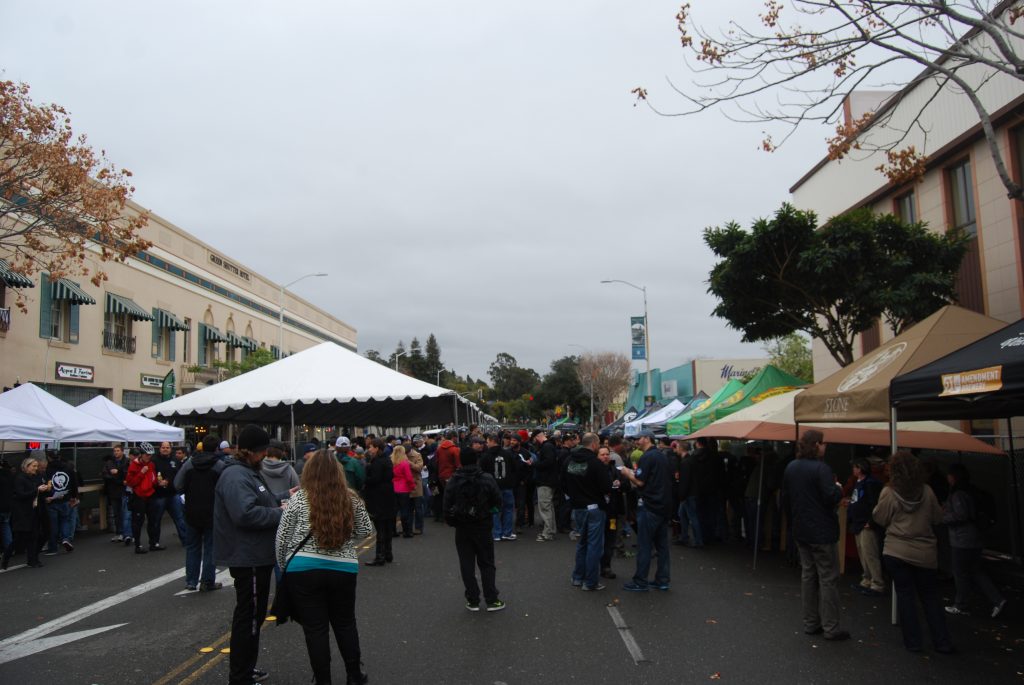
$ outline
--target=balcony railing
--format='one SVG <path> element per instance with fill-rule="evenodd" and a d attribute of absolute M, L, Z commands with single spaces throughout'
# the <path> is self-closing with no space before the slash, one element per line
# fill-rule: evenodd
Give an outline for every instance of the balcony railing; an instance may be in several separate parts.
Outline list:
<path fill-rule="evenodd" d="M 106 349 L 128 354 L 134 354 L 136 350 L 136 338 L 133 336 L 122 335 L 109 330 L 103 330 L 103 347 Z"/>
<path fill-rule="evenodd" d="M 189 389 L 195 389 L 216 383 L 223 380 L 223 370 L 215 367 L 207 367 L 195 365 L 184 364 L 181 366 L 178 384 L 182 390 Z"/>
<path fill-rule="evenodd" d="M 11 316 L 11 312 L 10 308 L 0 308 L 0 332 L 7 332 L 10 327 Z"/>

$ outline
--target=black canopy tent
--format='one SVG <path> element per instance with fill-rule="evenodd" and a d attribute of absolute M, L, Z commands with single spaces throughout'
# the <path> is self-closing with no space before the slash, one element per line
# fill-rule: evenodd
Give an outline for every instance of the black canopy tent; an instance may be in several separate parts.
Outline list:
<path fill-rule="evenodd" d="M 611 435 L 617 431 L 621 431 L 627 421 L 635 420 L 639 412 L 634 407 L 630 406 L 628 410 L 621 416 L 617 419 L 600 430 L 599 435 L 602 437 L 606 437 Z"/>
<path fill-rule="evenodd" d="M 1009 441 L 1011 479 L 1010 483 L 1013 518 L 1011 528 L 1011 542 L 1016 560 L 1021 560 L 1022 549 L 1020 512 L 1021 459 L 1014 453 L 1012 418 L 1024 415 L 1024 318 L 917 369 L 896 377 L 890 383 L 889 394 L 893 415 L 901 420 L 950 419 L 1005 419 Z"/>

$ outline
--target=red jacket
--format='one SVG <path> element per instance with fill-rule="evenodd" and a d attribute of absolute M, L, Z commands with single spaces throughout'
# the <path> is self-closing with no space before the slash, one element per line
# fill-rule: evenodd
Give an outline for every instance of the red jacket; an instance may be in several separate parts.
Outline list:
<path fill-rule="evenodd" d="M 151 461 L 145 465 L 140 458 L 131 462 L 125 479 L 125 484 L 131 487 L 134 493 L 141 498 L 149 498 L 154 494 L 156 482 L 156 465 Z M 149 466 L 144 474 L 142 471 L 144 466 Z"/>
<path fill-rule="evenodd" d="M 446 483 L 453 475 L 457 469 L 461 468 L 460 449 L 451 440 L 445 439 L 440 444 L 436 451 L 436 459 L 439 479 Z"/>

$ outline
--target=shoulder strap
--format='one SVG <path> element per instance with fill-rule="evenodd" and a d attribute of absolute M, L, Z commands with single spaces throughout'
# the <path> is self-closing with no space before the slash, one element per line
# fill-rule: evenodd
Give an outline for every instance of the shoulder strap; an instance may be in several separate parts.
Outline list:
<path fill-rule="evenodd" d="M 303 540 L 299 543 L 291 553 L 287 560 L 282 572 L 283 573 L 301 548 L 303 546 L 309 541 L 314 531 L 310 530 Z"/>

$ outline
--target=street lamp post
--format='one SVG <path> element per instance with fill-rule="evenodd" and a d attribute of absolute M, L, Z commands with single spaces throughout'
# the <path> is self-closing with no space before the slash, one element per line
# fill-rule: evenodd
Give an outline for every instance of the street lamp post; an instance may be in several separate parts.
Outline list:
<path fill-rule="evenodd" d="M 645 350 L 646 372 L 646 395 L 645 399 L 652 396 L 650 362 L 651 357 L 650 350 L 650 335 L 646 291 L 646 286 L 639 286 L 627 281 L 614 279 L 600 281 L 602 284 L 613 283 L 620 283 L 641 291 L 643 293 L 644 309 Z"/>
<path fill-rule="evenodd" d="M 399 358 L 408 354 L 410 353 L 407 351 L 401 351 L 403 352 L 398 352 L 395 357 L 395 371 L 398 371 L 398 362 Z"/>
<path fill-rule="evenodd" d="M 284 285 L 280 286 L 279 303 L 279 328 L 278 351 L 279 357 L 283 359 L 283 317 L 285 306 L 284 302 L 285 292 L 287 288 L 307 278 L 314 277 L 324 277 L 328 275 L 327 273 L 309 273 L 298 278 Z"/>

